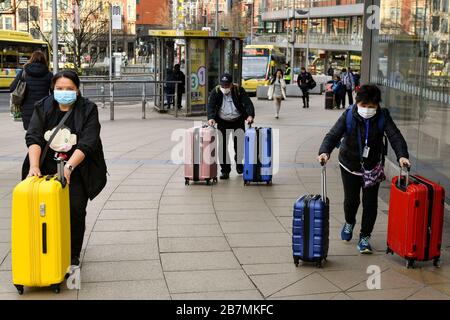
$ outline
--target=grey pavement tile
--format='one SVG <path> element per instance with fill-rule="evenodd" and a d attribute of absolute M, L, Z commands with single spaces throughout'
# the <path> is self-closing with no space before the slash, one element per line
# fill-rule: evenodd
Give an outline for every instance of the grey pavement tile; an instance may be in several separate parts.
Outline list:
<path fill-rule="evenodd" d="M 320 294 L 304 295 L 293 296 L 283 297 L 276 297 L 278 298 L 271 297 L 267 299 L 269 300 L 318 300 L 332 300 L 339 294 L 333 293 L 318 293 Z M 341 294 L 344 295 L 345 297 L 345 294 Z M 348 295 L 347 298 L 349 299 Z"/>
<path fill-rule="evenodd" d="M 222 222 L 221 225 L 224 233 L 228 234 L 237 233 L 267 233 L 271 232 L 272 233 L 283 232 L 285 231 L 279 223 L 275 222 L 258 221 L 256 222 Z"/>
<path fill-rule="evenodd" d="M 173 238 L 159 238 L 159 249 L 161 253 L 170 252 L 196 252 L 219 251 L 229 251 L 231 250 L 227 242 L 225 237 L 221 236 L 216 237 L 205 237 Z"/>
<path fill-rule="evenodd" d="M 246 212 L 234 212 L 236 213 L 230 212 L 217 212 L 217 216 L 218 216 L 220 222 L 251 222 L 266 221 L 270 221 L 275 223 L 277 220 L 272 214 L 264 212 L 263 213 L 251 212 L 250 213 Z"/>
<path fill-rule="evenodd" d="M 214 206 L 217 211 L 226 211 L 243 210 L 247 210 L 247 208 L 252 208 L 252 211 L 258 210 L 263 210 L 267 208 L 267 207 L 264 202 L 260 201 L 259 203 L 249 203 L 243 202 L 239 203 L 234 201 L 232 202 L 214 202 Z"/>
<path fill-rule="evenodd" d="M 97 218 L 100 220 L 123 220 L 148 219 L 152 219 L 157 217 L 157 209 L 145 209 L 131 210 L 123 209 L 121 210 L 102 210 Z"/>
<path fill-rule="evenodd" d="M 252 247 L 289 246 L 292 242 L 291 237 L 286 233 L 247 233 L 245 234 L 227 234 L 226 236 L 230 245 L 232 248 L 243 247 Z"/>
<path fill-rule="evenodd" d="M 129 231 L 127 232 L 117 231 L 114 232 L 92 232 L 89 242 L 90 245 L 101 245 L 124 244 L 143 244 L 150 243 L 153 241 L 157 242 L 157 231 Z"/>
<path fill-rule="evenodd" d="M 0 264 L 3 260 L 11 250 L 11 245 L 8 243 L 0 243 Z"/>
<path fill-rule="evenodd" d="M 122 185 L 117 188 L 115 192 L 120 193 L 144 193 L 144 194 L 148 193 L 152 193 L 161 194 L 164 189 L 164 186 L 124 186 Z"/>
<path fill-rule="evenodd" d="M 209 205 L 213 202 L 212 201 L 211 197 L 190 197 L 189 195 L 183 196 L 166 196 L 164 195 L 161 199 L 161 204 L 162 206 L 169 205 L 183 205 L 187 204 L 194 205 Z"/>
<path fill-rule="evenodd" d="M 164 272 L 173 271 L 187 271 L 212 270 L 241 269 L 240 265 L 232 252 L 191 252 L 187 253 L 161 253 L 161 260 Z"/>
<path fill-rule="evenodd" d="M 189 213 L 190 214 L 213 214 L 215 213 L 214 208 L 210 205 L 193 205 L 188 204 L 184 205 L 168 205 L 160 206 L 159 211 L 159 215 L 166 214 L 185 214 Z"/>
<path fill-rule="evenodd" d="M 156 241 L 151 242 L 153 243 L 143 244 L 138 244 L 120 245 L 116 244 L 112 245 L 98 245 L 100 246 L 89 245 L 86 250 L 83 260 L 85 262 L 98 262 L 127 261 L 150 260 L 155 260 L 159 259 L 159 255 L 158 248 Z"/>
<path fill-rule="evenodd" d="M 292 219 L 293 213 L 293 208 L 294 202 L 292 202 L 292 206 L 280 207 L 271 207 L 270 209 L 272 214 L 277 217 L 291 217 Z"/>
<path fill-rule="evenodd" d="M 286 288 L 300 280 L 310 275 L 314 271 L 308 270 L 298 270 L 297 272 L 293 273 L 272 274 L 268 275 L 261 275 L 249 276 L 258 289 L 264 296 L 264 297 L 268 297 Z"/>
<path fill-rule="evenodd" d="M 415 294 L 420 289 L 416 288 L 399 288 L 401 289 L 371 290 L 355 292 L 348 292 L 346 293 L 351 299 L 356 300 L 403 300 Z"/>
<path fill-rule="evenodd" d="M 206 189 L 202 190 L 192 190 L 187 188 L 181 189 L 177 189 L 171 188 L 173 189 L 167 189 L 167 187 L 164 191 L 164 196 L 167 197 L 186 197 L 186 196 L 190 198 L 204 198 L 208 196 L 211 197 L 211 191 Z"/>
<path fill-rule="evenodd" d="M 349 296 L 344 293 L 340 293 L 336 295 L 330 300 L 352 300 Z"/>
<path fill-rule="evenodd" d="M 425 285 L 401 274 L 393 270 L 389 269 L 382 272 L 380 276 L 381 276 L 381 286 L 382 290 L 390 289 L 407 288 L 414 288 L 419 289 Z M 355 286 L 348 290 L 348 292 L 360 291 L 364 291 L 368 290 L 366 281 L 363 282 L 356 286 Z"/>
<path fill-rule="evenodd" d="M 292 250 L 291 246 L 286 246 L 282 247 L 270 247 L 248 248 L 237 248 L 233 250 L 235 253 L 240 263 L 244 265 L 247 264 L 256 264 L 279 263 L 292 262 Z"/>
<path fill-rule="evenodd" d="M 197 301 L 204 300 L 262 300 L 263 298 L 260 293 L 256 290 L 244 290 L 242 291 L 235 291 L 211 292 L 190 293 L 182 294 L 172 294 L 172 299 L 175 300 L 199 300 Z"/>
<path fill-rule="evenodd" d="M 11 241 L 11 230 L 0 230 L 0 244 L 9 244 Z"/>
<path fill-rule="evenodd" d="M 156 180 L 158 179 L 137 179 L 127 178 L 123 183 L 122 181 L 121 186 L 162 186 L 166 185 L 168 177 L 167 178 Z"/>
<path fill-rule="evenodd" d="M 448 296 L 450 296 L 450 285 L 448 284 L 433 284 L 429 286 Z"/>
<path fill-rule="evenodd" d="M 158 237 L 168 237 L 172 238 L 179 237 L 207 237 L 222 236 L 223 234 L 218 224 L 214 225 L 166 225 L 158 227 Z"/>
<path fill-rule="evenodd" d="M 113 192 L 115 193 L 111 194 L 108 200 L 113 201 L 140 201 L 144 200 L 145 201 L 149 201 L 153 200 L 155 201 L 159 201 L 161 197 L 161 193 L 145 193 L 147 194 L 139 193 L 123 193 Z"/>
<path fill-rule="evenodd" d="M 10 230 L 11 228 L 11 218 L 0 218 L 0 230 Z"/>
<path fill-rule="evenodd" d="M 336 286 L 345 291 L 360 284 L 364 284 L 372 273 L 368 274 L 366 271 L 368 270 L 350 270 L 348 271 L 328 271 L 320 272 L 321 275 L 327 279 Z"/>
<path fill-rule="evenodd" d="M 10 271 L 12 270 L 11 265 L 11 252 L 9 252 L 7 256 L 2 260 L 3 262 L 2 264 L 0 260 L 0 271 Z"/>
<path fill-rule="evenodd" d="M 105 204 L 104 209 L 157 209 L 159 206 L 159 201 L 153 200 L 149 201 L 109 201 Z"/>
<path fill-rule="evenodd" d="M 226 291 L 254 290 L 255 287 L 242 270 L 211 270 L 209 271 L 194 271 L 172 272 L 166 272 L 165 275 L 169 290 L 171 294 L 182 293 L 191 293 Z"/>
<path fill-rule="evenodd" d="M 94 232 L 111 231 L 140 231 L 157 230 L 157 223 L 156 218 L 152 219 L 147 219 L 125 220 L 96 220 L 95 226 L 93 230 Z"/>
<path fill-rule="evenodd" d="M 78 298 L 80 300 L 170 300 L 170 296 L 164 280 L 140 280 L 138 281 L 101 282 L 97 283 L 82 283 Z"/>
<path fill-rule="evenodd" d="M 427 287 L 425 287 L 417 292 L 413 295 L 408 297 L 407 300 L 450 300 L 450 296 L 439 291 L 433 288 Z"/>
<path fill-rule="evenodd" d="M 81 275 L 82 282 L 103 282 L 126 281 L 160 280 L 164 279 L 160 261 L 156 260 L 149 260 L 147 261 L 131 261 L 109 262 L 87 262 L 82 264 Z"/>
<path fill-rule="evenodd" d="M 77 290 L 63 290 L 58 294 L 53 293 L 49 288 L 25 288 L 23 296 L 18 294 L 13 286 L 15 293 L 4 293 L 0 294 L 0 301 L 3 300 L 77 300 Z"/>
<path fill-rule="evenodd" d="M 366 271 L 368 267 L 372 265 L 376 265 L 380 267 L 382 271 L 386 270 L 391 267 L 391 264 L 382 257 L 384 256 L 372 255 L 356 255 L 354 256 L 328 256 L 324 269 L 328 271 L 337 271 L 358 270 L 362 270 Z"/>
<path fill-rule="evenodd" d="M 300 269 L 296 267 L 292 259 L 292 262 L 263 264 L 246 264 L 242 266 L 242 267 L 247 274 L 251 276 L 254 275 L 263 275 L 274 274 L 293 273 Z M 312 266 L 302 266 L 300 270 L 306 269 L 316 271 L 316 267 L 311 265 Z"/>
<path fill-rule="evenodd" d="M 283 297 L 303 295 L 324 293 L 342 292 L 339 288 L 335 286 L 326 279 L 322 277 L 317 273 L 313 273 L 305 278 L 282 290 L 272 295 L 271 297 Z"/>
<path fill-rule="evenodd" d="M 172 174 L 172 170 L 171 170 L 166 173 L 148 173 L 136 172 L 131 174 L 128 178 L 131 180 L 138 180 L 157 181 L 166 181 L 170 178 Z"/>
<path fill-rule="evenodd" d="M 166 214 L 168 215 L 163 215 L 159 216 L 158 221 L 158 226 L 171 225 L 205 225 L 218 224 L 216 215 L 212 214 L 196 214 L 174 215 L 170 215 Z"/>
<path fill-rule="evenodd" d="M 11 271 L 0 271 L 0 293 L 17 293 L 17 291 L 13 284 L 12 279 L 12 275 Z"/>

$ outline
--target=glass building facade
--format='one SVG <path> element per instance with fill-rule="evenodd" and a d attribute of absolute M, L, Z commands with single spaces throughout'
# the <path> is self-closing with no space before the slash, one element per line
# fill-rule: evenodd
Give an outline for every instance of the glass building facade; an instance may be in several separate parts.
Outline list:
<path fill-rule="evenodd" d="M 442 184 L 447 191 L 446 200 L 450 205 L 450 57 L 449 0 L 380 0 L 373 3 L 379 11 L 379 20 L 368 18 L 375 26 L 371 32 L 370 69 L 368 81 L 379 85 L 383 93 L 383 103 L 389 110 L 407 140 L 413 165 L 413 171 Z M 395 161 L 394 151 L 390 150 L 390 158 Z M 376 9 L 373 14 L 378 15 Z"/>

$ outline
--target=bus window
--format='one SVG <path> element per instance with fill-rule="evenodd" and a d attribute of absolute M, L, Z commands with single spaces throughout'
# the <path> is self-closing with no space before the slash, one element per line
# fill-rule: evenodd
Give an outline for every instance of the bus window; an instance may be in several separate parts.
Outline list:
<path fill-rule="evenodd" d="M 243 57 L 243 66 L 242 75 L 244 79 L 265 79 L 266 77 L 267 68 L 269 59 L 268 57 Z"/>

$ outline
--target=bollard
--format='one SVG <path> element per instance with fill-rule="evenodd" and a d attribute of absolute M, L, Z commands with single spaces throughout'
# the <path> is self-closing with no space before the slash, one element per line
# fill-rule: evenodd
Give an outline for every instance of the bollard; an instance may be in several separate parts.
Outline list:
<path fill-rule="evenodd" d="M 110 120 L 114 120 L 114 85 L 111 81 L 110 84 Z"/>
<path fill-rule="evenodd" d="M 105 87 L 103 83 L 101 86 L 101 92 L 102 100 L 103 108 L 107 107 L 105 105 L 106 102 L 105 101 Z"/>
<path fill-rule="evenodd" d="M 143 83 L 142 96 L 142 119 L 146 119 L 146 85 L 147 84 Z"/>

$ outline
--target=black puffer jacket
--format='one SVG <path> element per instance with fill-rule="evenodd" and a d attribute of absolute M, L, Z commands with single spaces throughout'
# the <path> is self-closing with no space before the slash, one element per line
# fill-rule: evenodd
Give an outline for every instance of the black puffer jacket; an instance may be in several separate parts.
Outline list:
<path fill-rule="evenodd" d="M 34 110 L 34 104 L 50 94 L 51 80 L 53 75 L 45 64 L 39 63 L 31 63 L 24 66 L 26 86 L 25 97 L 22 106 L 22 119 L 25 130 L 27 130 Z M 22 75 L 20 71 L 9 88 L 11 92 L 15 90 L 19 79 Z"/>
<path fill-rule="evenodd" d="M 254 106 L 250 98 L 246 92 L 244 88 L 236 85 L 232 85 L 231 91 L 233 102 L 238 111 L 240 112 L 242 117 L 246 119 L 250 116 L 254 118 L 255 116 L 255 111 Z M 224 96 L 222 92 L 219 87 L 215 87 L 211 92 L 209 98 L 207 108 L 207 112 L 208 120 L 213 119 L 218 120 L 219 118 L 218 114 L 222 106 Z"/>
<path fill-rule="evenodd" d="M 350 135 L 347 135 L 346 115 L 349 109 L 345 111 L 325 137 L 319 151 L 319 155 L 325 153 L 330 155 L 334 149 L 338 146 L 343 136 L 344 138 L 340 146 L 339 157 L 339 161 L 351 171 L 361 172 L 361 167 L 360 154 L 357 137 L 358 137 L 357 130 L 360 129 L 361 147 L 364 148 L 365 144 L 365 132 L 366 130 L 364 120 L 357 112 L 357 107 L 353 107 L 353 129 Z M 369 157 L 364 160 L 364 166 L 366 170 L 370 170 L 374 168 L 379 161 L 384 150 L 383 145 L 383 139 L 384 133 L 378 129 L 378 120 L 382 111 L 385 115 L 385 121 L 384 130 L 389 141 L 398 159 L 402 157 L 409 158 L 408 148 L 405 140 L 400 131 L 395 124 L 388 110 L 379 108 L 376 115 L 370 119 L 368 145 L 370 148 Z"/>

